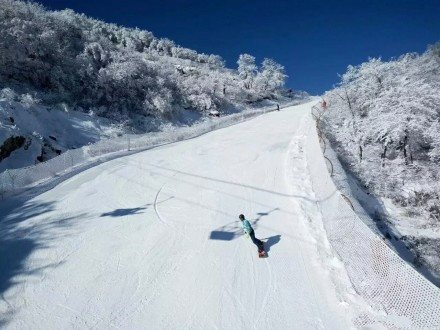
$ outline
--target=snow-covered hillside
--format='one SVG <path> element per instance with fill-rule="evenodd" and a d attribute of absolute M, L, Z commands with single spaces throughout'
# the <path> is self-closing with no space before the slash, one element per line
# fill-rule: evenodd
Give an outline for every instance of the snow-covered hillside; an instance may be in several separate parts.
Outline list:
<path fill-rule="evenodd" d="M 404 244 L 413 254 L 413 261 L 416 266 L 424 265 L 432 274 L 436 283 L 440 283 L 440 173 L 439 169 L 440 149 L 440 43 L 432 46 L 423 54 L 406 54 L 397 59 L 386 62 L 379 59 L 371 59 L 367 62 L 355 67 L 349 66 L 339 86 L 323 95 L 328 105 L 322 116 L 322 128 L 332 144 L 344 166 L 356 179 L 365 196 L 370 195 L 364 203 L 380 230 L 393 246 Z M 376 207 L 371 209 L 373 199 Z"/>
<path fill-rule="evenodd" d="M 0 161 L 0 172 L 9 169 L 19 168 L 35 164 L 52 158 L 67 150 L 78 148 L 106 137 L 114 137 L 124 132 L 122 127 L 105 118 L 66 109 L 45 107 L 37 104 L 0 100 L 0 146 L 2 154 Z M 20 142 L 8 148 L 7 142 L 16 139 Z"/>
<path fill-rule="evenodd" d="M 0 241 L 1 245 L 0 274 L 0 324 L 7 329 L 39 328 L 44 329 L 76 328 L 173 329 L 190 328 L 255 329 L 351 329 L 353 317 L 366 308 L 350 287 L 341 263 L 333 256 L 323 230 L 307 171 L 303 145 L 310 103 L 270 114 L 193 139 L 160 147 L 134 155 L 113 160 L 90 169 L 29 200 L 11 199 L 0 203 Z M 257 237 L 264 240 L 269 257 L 258 260 L 256 247 L 244 236 L 238 218 L 239 213 L 244 213 L 255 228 Z"/>
<path fill-rule="evenodd" d="M 38 95 L 44 104 L 57 104 L 62 102 L 79 109 L 92 110 L 99 115 L 119 120 L 133 120 L 133 115 L 138 115 L 145 121 L 159 117 L 171 118 L 183 110 L 188 109 L 204 113 L 214 110 L 231 111 L 238 105 L 248 104 L 292 94 L 283 88 L 286 77 L 283 66 L 271 59 L 264 59 L 259 66 L 252 55 L 242 53 L 237 60 L 238 70 L 226 68 L 223 60 L 219 55 L 201 53 L 180 46 L 168 39 L 155 37 L 150 31 L 126 28 L 87 17 L 67 9 L 62 11 L 49 11 L 37 3 L 14 0 L 0 0 L 0 88 L 8 87 L 20 94 L 24 92 Z"/>

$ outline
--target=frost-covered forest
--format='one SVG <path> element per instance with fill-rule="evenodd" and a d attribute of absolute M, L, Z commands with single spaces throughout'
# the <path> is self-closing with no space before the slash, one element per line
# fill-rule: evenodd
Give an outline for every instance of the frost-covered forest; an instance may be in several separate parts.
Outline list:
<path fill-rule="evenodd" d="M 374 58 L 357 66 L 349 66 L 346 73 L 341 76 L 341 81 L 338 86 L 324 95 L 327 105 L 322 119 L 325 131 L 342 161 L 370 192 L 377 196 L 387 198 L 404 210 L 403 214 L 391 220 L 394 226 L 398 227 L 403 236 L 421 257 L 421 261 L 437 269 L 440 276 L 440 155 L 440 43 L 429 47 L 425 53 L 421 54 L 410 53 L 389 61 Z"/>
<path fill-rule="evenodd" d="M 180 46 L 168 39 L 157 38 L 149 31 L 126 28 L 87 17 L 69 10 L 57 11 L 48 11 L 39 4 L 13 0 L 0 0 L 0 87 L 4 88 L 3 94 L 26 103 L 39 102 L 46 104 L 64 103 L 71 107 L 116 120 L 128 120 L 135 115 L 147 118 L 171 118 L 184 109 L 202 112 L 234 108 L 238 105 L 248 104 L 275 98 L 288 92 L 283 89 L 286 76 L 283 66 L 270 59 L 265 59 L 258 67 L 254 57 L 248 54 L 241 54 L 237 62 L 238 70 L 228 69 L 220 56 L 203 54 Z"/>

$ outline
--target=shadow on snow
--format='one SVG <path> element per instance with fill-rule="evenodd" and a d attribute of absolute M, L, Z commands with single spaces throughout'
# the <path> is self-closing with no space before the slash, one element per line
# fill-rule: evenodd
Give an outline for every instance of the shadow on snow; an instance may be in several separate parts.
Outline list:
<path fill-rule="evenodd" d="M 264 238 L 260 239 L 264 241 L 264 247 L 266 252 L 270 252 L 271 247 L 277 244 L 281 239 L 281 235 L 275 235 L 267 238 Z"/>
<path fill-rule="evenodd" d="M 7 299 L 14 295 L 15 291 L 10 291 L 6 297 L 5 292 L 17 285 L 28 280 L 30 276 L 34 276 L 40 274 L 46 270 L 61 265 L 63 261 L 52 262 L 47 259 L 43 264 L 36 267 L 26 261 L 31 254 L 39 250 L 50 248 L 53 241 L 59 237 L 72 235 L 69 229 L 71 222 L 85 215 L 80 215 L 74 216 L 68 215 L 55 218 L 50 217 L 50 213 L 55 210 L 54 202 L 44 202 L 28 201 L 22 196 L 17 196 L 13 198 L 1 200 L 0 213 L 0 300 L 8 306 L 5 313 L 0 316 L 0 326 L 5 325 L 15 312 Z M 33 221 L 33 217 L 40 217 L 39 221 Z"/>
<path fill-rule="evenodd" d="M 147 207 L 137 207 L 137 208 L 117 209 L 113 211 L 101 214 L 101 217 L 105 217 L 107 216 L 114 217 L 118 217 L 131 215 L 145 213 L 140 211 L 147 209 L 145 208 Z"/>

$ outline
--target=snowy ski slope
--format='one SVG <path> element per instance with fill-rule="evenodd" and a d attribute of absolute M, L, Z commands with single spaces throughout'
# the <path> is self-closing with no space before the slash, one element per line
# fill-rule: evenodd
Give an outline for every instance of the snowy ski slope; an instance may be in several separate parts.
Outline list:
<path fill-rule="evenodd" d="M 292 107 L 198 137 L 114 160 L 84 171 L 14 209 L 7 205 L 0 206 L 3 215 L 1 233 L 3 254 L 0 263 L 0 327 L 11 329 L 293 329 L 351 329 L 352 308 L 340 302 L 338 290 L 320 260 L 320 249 L 328 249 L 328 243 L 323 233 L 312 229 L 312 224 L 320 221 L 306 167 L 302 143 L 309 111 L 314 102 Z M 255 227 L 257 237 L 265 240 L 269 258 L 258 260 L 256 247 L 243 235 L 238 217 L 243 212 Z"/>

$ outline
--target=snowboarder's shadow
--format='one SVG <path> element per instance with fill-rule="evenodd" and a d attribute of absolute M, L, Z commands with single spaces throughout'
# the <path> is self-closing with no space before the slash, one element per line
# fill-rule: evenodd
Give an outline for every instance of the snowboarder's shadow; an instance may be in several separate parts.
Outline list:
<path fill-rule="evenodd" d="M 260 239 L 264 241 L 264 247 L 266 252 L 269 252 L 271 247 L 279 242 L 281 238 L 281 235 L 280 235 L 271 236 L 271 237 Z"/>

